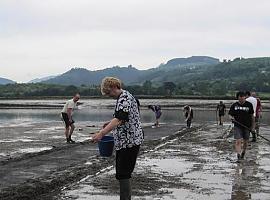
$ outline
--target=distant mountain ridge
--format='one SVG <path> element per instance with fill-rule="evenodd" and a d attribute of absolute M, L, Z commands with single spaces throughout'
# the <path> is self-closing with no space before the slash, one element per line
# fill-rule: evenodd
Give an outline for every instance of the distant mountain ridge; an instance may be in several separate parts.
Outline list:
<path fill-rule="evenodd" d="M 215 65 L 220 63 L 219 59 L 207 56 L 190 56 L 192 57 L 184 58 L 175 58 L 170 60 L 165 64 L 160 65 L 158 68 L 159 69 L 172 70 L 179 68 L 188 67 L 204 66 Z"/>
<path fill-rule="evenodd" d="M 141 76 L 143 72 L 131 66 L 126 67 L 122 67 L 116 66 L 111 68 L 107 68 L 103 70 L 91 71 L 84 68 L 73 68 L 63 74 L 56 77 L 42 82 L 45 83 L 55 84 L 68 85 L 73 85 L 77 86 L 82 85 L 98 85 L 104 77 L 108 76 L 112 76 L 117 77 L 123 81 L 125 83 L 130 83 L 135 81 L 138 80 L 139 76 Z"/>
<path fill-rule="evenodd" d="M 38 78 L 34 79 L 28 82 L 29 83 L 37 83 L 49 80 L 50 79 L 57 77 L 55 76 L 46 76 L 48 77 Z"/>
<path fill-rule="evenodd" d="M 41 82 L 50 84 L 73 85 L 77 86 L 82 85 L 98 85 L 104 77 L 108 76 L 112 76 L 117 77 L 123 81 L 126 85 L 135 84 L 139 84 L 146 80 L 156 79 L 156 75 L 162 76 L 163 71 L 168 71 L 180 69 L 185 68 L 192 68 L 200 66 L 209 66 L 214 65 L 220 63 L 218 59 L 207 56 L 193 56 L 186 58 L 177 58 L 170 60 L 165 64 L 163 64 L 158 67 L 146 70 L 139 70 L 134 67 L 130 65 L 127 67 L 123 67 L 115 66 L 110 68 L 102 69 L 104 70 L 91 71 L 84 68 L 74 68 L 58 76 L 48 80 Z"/>
<path fill-rule="evenodd" d="M 3 78 L 0 77 L 0 85 L 13 84 L 17 82 L 14 81 L 9 79 Z"/>

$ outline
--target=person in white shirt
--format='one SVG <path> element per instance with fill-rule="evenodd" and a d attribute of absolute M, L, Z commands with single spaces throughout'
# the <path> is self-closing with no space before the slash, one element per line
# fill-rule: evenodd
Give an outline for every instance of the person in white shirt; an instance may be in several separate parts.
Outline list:
<path fill-rule="evenodd" d="M 64 121 L 65 125 L 65 134 L 67 143 L 76 143 L 71 138 L 73 132 L 75 128 L 74 124 L 75 122 L 72 118 L 73 110 L 76 108 L 78 100 L 80 99 L 80 93 L 79 95 L 78 93 L 74 95 L 74 97 L 66 102 L 61 112 L 61 116 L 63 121 Z"/>
<path fill-rule="evenodd" d="M 254 112 L 253 115 L 255 119 L 256 116 L 257 100 L 255 97 L 251 96 L 251 93 L 248 91 L 246 91 L 246 101 L 250 102 L 252 104 Z M 252 132 L 252 142 L 256 142 L 257 138 L 256 137 L 256 133 L 254 132 Z"/>

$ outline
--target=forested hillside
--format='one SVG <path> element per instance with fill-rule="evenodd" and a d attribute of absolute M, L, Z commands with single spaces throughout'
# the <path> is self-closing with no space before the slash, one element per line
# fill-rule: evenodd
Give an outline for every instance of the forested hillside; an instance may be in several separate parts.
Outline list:
<path fill-rule="evenodd" d="M 123 69 L 116 67 L 107 71 L 102 70 L 99 76 L 93 77 L 97 84 L 88 85 L 82 83 L 83 84 L 71 85 L 49 84 L 45 83 L 17 84 L 0 85 L 0 97 L 7 97 L 52 96 L 62 96 L 71 95 L 76 92 L 82 93 L 82 95 L 93 96 L 100 96 L 100 90 L 99 86 L 101 79 L 105 76 L 116 76 L 123 80 L 126 88 L 136 95 L 162 95 L 166 96 L 181 95 L 215 96 L 234 96 L 236 90 L 253 90 L 262 93 L 270 94 L 270 57 L 265 58 L 248 58 L 250 59 L 237 58 L 232 61 L 224 61 L 215 65 L 205 65 L 178 67 L 170 70 L 154 69 L 143 71 L 138 70 L 130 66 L 130 67 Z M 77 75 L 82 81 L 86 78 L 80 73 L 82 72 L 87 73 L 90 71 L 83 69 L 74 69 L 70 71 L 81 72 Z M 67 76 L 71 80 L 73 76 Z M 110 73 L 112 69 L 115 74 Z M 138 78 L 140 81 L 134 81 Z M 126 84 L 132 82 L 134 84 Z"/>

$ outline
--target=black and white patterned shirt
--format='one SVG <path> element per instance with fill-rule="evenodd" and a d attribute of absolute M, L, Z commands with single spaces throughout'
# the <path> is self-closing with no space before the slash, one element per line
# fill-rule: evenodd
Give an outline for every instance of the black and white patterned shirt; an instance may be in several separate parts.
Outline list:
<path fill-rule="evenodd" d="M 117 104 L 116 102 L 114 117 L 122 121 L 123 121 L 123 123 L 117 126 L 113 131 L 114 138 L 115 142 L 115 150 L 119 150 L 123 148 L 129 148 L 138 145 L 142 144 L 143 140 L 143 131 L 141 125 L 140 119 L 140 115 L 138 110 L 138 106 L 136 100 L 128 91 L 124 90 L 122 90 L 122 92 L 117 100 Z"/>

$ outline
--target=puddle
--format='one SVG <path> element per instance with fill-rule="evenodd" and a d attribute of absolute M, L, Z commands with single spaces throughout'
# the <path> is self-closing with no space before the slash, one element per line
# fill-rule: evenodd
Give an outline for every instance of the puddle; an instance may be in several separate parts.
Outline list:
<path fill-rule="evenodd" d="M 55 139 L 63 139 L 64 138 L 63 135 L 59 136 L 61 135 L 53 135 L 55 136 L 51 136 L 50 138 Z"/>
<path fill-rule="evenodd" d="M 187 172 L 188 171 L 192 168 L 193 164 L 188 162 L 183 159 L 170 158 L 170 159 L 165 158 L 163 159 L 149 159 L 147 158 L 143 160 L 139 160 L 138 162 L 139 170 L 141 167 L 143 171 L 144 168 L 150 168 L 151 166 L 151 171 L 159 173 L 161 173 L 165 172 L 172 175 L 182 175 L 182 174 Z"/>
<path fill-rule="evenodd" d="M 33 148 L 29 148 L 19 149 L 18 152 L 21 153 L 32 153 L 39 152 L 52 149 L 52 147 L 38 147 L 34 148 L 33 146 Z"/>
<path fill-rule="evenodd" d="M 18 127 L 22 127 L 26 128 L 29 127 L 33 127 L 33 124 L 29 122 L 23 122 L 19 123 L 16 123 L 12 124 L 14 123 L 4 124 L 3 127 L 7 127 L 8 129 L 8 127 L 12 128 L 13 126 L 13 128 Z"/>
<path fill-rule="evenodd" d="M 61 197 L 62 200 L 88 200 L 90 196 L 92 198 L 90 199 L 99 200 L 109 199 L 112 200 L 119 200 L 119 195 L 117 194 L 108 194 L 108 191 L 98 189 L 90 185 L 86 184 L 81 184 L 81 185 L 73 190 L 69 191 L 66 193 L 65 193 L 64 197 Z"/>
<path fill-rule="evenodd" d="M 223 194 L 221 197 L 220 194 L 214 195 L 216 194 L 211 195 L 203 194 L 202 193 L 198 194 L 197 192 L 193 192 L 189 190 L 185 189 L 167 188 L 162 188 L 158 193 L 158 194 L 150 196 L 138 197 L 135 196 L 134 199 L 146 200 L 188 200 L 192 200 L 205 199 L 209 200 L 226 199 L 230 199 L 230 194 Z"/>
<path fill-rule="evenodd" d="M 32 142 L 36 140 L 30 139 L 2 139 L 4 140 L 0 140 L 0 143 L 8 143 L 23 142 Z"/>

